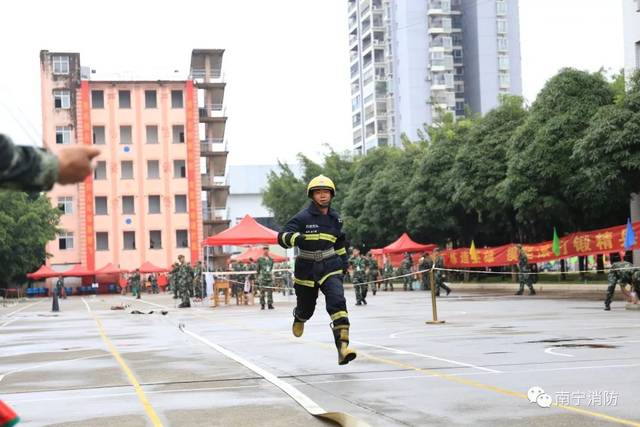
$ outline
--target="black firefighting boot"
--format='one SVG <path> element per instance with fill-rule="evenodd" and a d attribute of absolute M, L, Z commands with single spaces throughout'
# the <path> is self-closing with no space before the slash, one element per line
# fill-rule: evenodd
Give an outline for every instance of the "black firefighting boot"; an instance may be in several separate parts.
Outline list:
<path fill-rule="evenodd" d="M 295 313 L 295 309 L 294 307 L 293 313 L 294 319 L 292 327 L 292 332 L 295 337 L 300 337 L 303 335 L 304 329 L 304 321 L 303 321 L 299 319 L 298 318 Z"/>
<path fill-rule="evenodd" d="M 356 351 L 348 347 L 349 341 L 349 325 L 332 325 L 332 329 L 336 346 L 338 353 L 338 365 L 345 365 L 356 358 Z"/>

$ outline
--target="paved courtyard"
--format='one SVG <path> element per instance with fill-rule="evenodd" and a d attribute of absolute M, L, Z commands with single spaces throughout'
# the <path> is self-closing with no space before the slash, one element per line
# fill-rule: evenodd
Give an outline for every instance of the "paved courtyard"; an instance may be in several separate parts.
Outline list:
<path fill-rule="evenodd" d="M 0 396 L 21 415 L 24 426 L 54 425 L 59 426 L 296 426 L 331 425 L 310 415 L 288 395 L 247 367 L 193 337 L 201 337 L 279 378 L 326 410 L 346 413 L 372 426 L 439 426 L 462 425 L 487 426 L 601 426 L 609 423 L 640 426 L 640 311 L 625 310 L 623 301 L 615 300 L 611 312 L 602 311 L 602 294 L 556 292 L 516 298 L 511 290 L 465 290 L 454 283 L 454 294 L 438 299 L 439 316 L 447 322 L 440 325 L 424 324 L 431 317 L 430 295 L 424 292 L 381 292 L 368 298 L 369 305 L 355 307 L 353 290 L 347 290 L 352 329 L 352 344 L 358 351 L 358 358 L 347 366 L 338 366 L 322 295 L 302 339 L 290 336 L 293 297 L 278 295 L 275 310 L 260 311 L 259 306 L 224 306 L 213 308 L 197 303 L 190 309 L 177 309 L 170 295 L 145 295 L 137 301 L 121 296 L 73 297 L 60 302 L 60 313 L 51 313 L 51 300 L 33 300 L 0 309 Z M 125 310 L 109 310 L 120 303 L 131 305 Z M 130 314 L 135 310 L 153 314 Z M 179 330 L 180 323 L 191 335 Z"/>

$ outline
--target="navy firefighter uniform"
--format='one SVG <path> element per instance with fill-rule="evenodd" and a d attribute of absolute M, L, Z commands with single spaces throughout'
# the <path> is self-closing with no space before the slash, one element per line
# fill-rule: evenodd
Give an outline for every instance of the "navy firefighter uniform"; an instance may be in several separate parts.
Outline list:
<path fill-rule="evenodd" d="M 325 295 L 326 309 L 332 321 L 331 325 L 338 354 L 338 363 L 344 365 L 356 358 L 356 352 L 349 347 L 349 322 L 343 286 L 343 275 L 348 266 L 348 258 L 346 248 L 345 235 L 342 229 L 343 223 L 337 212 L 330 207 L 330 201 L 335 195 L 335 186 L 329 178 L 321 175 L 308 182 L 307 194 L 312 200 L 310 204 L 289 220 L 278 235 L 278 243 L 285 248 L 297 247 L 299 251 L 295 261 L 294 276 L 294 285 L 297 301 L 293 314 L 294 318 L 292 329 L 294 336 L 299 337 L 304 333 L 304 323 L 311 318 L 314 312 L 319 290 Z M 316 198 L 317 190 L 330 190 L 323 193 L 327 199 Z"/>

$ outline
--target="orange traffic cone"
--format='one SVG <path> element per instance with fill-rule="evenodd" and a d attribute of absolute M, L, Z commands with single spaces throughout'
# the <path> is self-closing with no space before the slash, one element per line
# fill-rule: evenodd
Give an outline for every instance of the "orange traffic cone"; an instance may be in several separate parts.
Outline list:
<path fill-rule="evenodd" d="M 0 427 L 12 427 L 16 425 L 20 420 L 17 414 L 7 405 L 0 399 Z"/>

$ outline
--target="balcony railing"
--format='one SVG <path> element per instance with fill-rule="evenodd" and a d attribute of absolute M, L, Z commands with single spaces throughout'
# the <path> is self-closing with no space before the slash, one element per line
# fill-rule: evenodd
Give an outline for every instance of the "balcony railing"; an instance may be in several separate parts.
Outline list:
<path fill-rule="evenodd" d="M 211 187 L 223 187 L 228 185 L 226 178 L 227 177 L 219 177 L 207 175 L 201 175 L 201 181 L 203 188 L 204 186 Z"/>
<path fill-rule="evenodd" d="M 199 107 L 199 115 L 201 118 L 206 117 L 226 117 L 226 107 L 222 104 L 205 104 L 203 107 Z"/>
<path fill-rule="evenodd" d="M 192 69 L 190 75 L 190 79 L 198 81 L 208 81 L 212 80 L 217 82 L 223 80 L 223 74 L 221 69 L 210 69 L 208 74 L 205 69 Z"/>
<path fill-rule="evenodd" d="M 220 153 L 228 151 L 227 148 L 227 142 L 222 138 L 213 138 L 215 139 L 201 140 L 200 144 L 201 148 L 201 153 Z"/>
<path fill-rule="evenodd" d="M 221 208 L 215 209 L 208 207 L 203 207 L 203 221 L 224 221 L 229 220 L 229 210 L 226 208 Z"/>
<path fill-rule="evenodd" d="M 435 12 L 437 11 L 441 13 L 450 13 L 451 11 L 451 2 L 447 0 L 430 0 L 428 5 L 430 13 L 431 11 Z"/>

